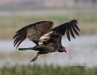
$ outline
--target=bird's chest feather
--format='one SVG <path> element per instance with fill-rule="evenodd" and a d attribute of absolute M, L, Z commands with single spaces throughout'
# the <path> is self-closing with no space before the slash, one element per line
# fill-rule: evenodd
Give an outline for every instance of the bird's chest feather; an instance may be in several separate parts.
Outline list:
<path fill-rule="evenodd" d="M 42 51 L 45 53 L 49 53 L 54 52 L 58 50 L 59 46 L 58 44 L 48 43 L 50 44 L 45 45 L 41 45 Z"/>

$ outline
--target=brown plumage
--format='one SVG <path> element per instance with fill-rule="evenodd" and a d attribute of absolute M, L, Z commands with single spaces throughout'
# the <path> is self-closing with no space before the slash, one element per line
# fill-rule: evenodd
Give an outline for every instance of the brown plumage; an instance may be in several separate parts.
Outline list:
<path fill-rule="evenodd" d="M 69 22 L 67 22 L 60 25 L 54 28 L 52 28 L 53 26 L 53 22 L 49 21 L 43 21 L 31 24 L 22 28 L 23 29 L 18 30 L 13 38 L 15 39 L 14 42 L 14 46 L 18 47 L 22 41 L 26 39 L 26 37 L 28 38 L 36 44 L 36 45 L 35 47 L 27 48 L 19 48 L 19 50 L 34 50 L 38 51 L 37 55 L 30 61 L 34 61 L 42 54 L 44 54 L 54 52 L 56 51 L 61 52 L 66 52 L 67 54 L 67 49 L 61 45 L 61 39 L 62 37 L 66 32 L 68 40 L 70 41 L 70 33 L 72 37 L 75 38 L 75 37 L 74 33 L 78 35 L 79 35 L 78 31 L 80 31 L 80 30 L 77 25 L 77 20 L 72 20 Z"/>

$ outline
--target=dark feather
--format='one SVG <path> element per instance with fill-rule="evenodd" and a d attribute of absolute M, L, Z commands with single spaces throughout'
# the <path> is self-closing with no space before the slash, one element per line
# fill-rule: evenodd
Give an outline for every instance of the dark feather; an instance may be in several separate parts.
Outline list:
<path fill-rule="evenodd" d="M 79 27 L 75 24 L 74 25 L 78 31 L 80 31 Z"/>
<path fill-rule="evenodd" d="M 64 35 L 65 30 L 66 32 L 66 27 L 67 23 L 63 24 L 62 24 L 52 29 L 54 31 L 55 31 L 60 34 Z"/>
<path fill-rule="evenodd" d="M 70 36 L 69 29 L 67 29 L 67 37 L 70 42 Z"/>
<path fill-rule="evenodd" d="M 77 20 L 71 20 L 71 21 L 60 25 L 52 29 L 54 31 L 55 31 L 60 34 L 64 35 L 66 31 L 67 33 L 67 37 L 70 42 L 70 33 L 74 39 L 75 37 L 75 36 L 73 32 L 73 31 L 78 35 L 79 35 L 77 31 L 78 30 L 80 30 L 76 24 L 77 24 Z M 77 30 L 76 31 L 76 29 L 77 29 Z"/>
<path fill-rule="evenodd" d="M 72 28 L 70 28 L 70 32 L 73 38 L 75 38 L 74 34 L 72 30 Z"/>
<path fill-rule="evenodd" d="M 32 24 L 29 25 L 24 27 L 17 31 L 13 38 L 14 40 L 15 38 L 14 42 L 14 46 L 18 45 L 16 46 L 18 47 L 21 43 L 22 41 L 26 39 L 27 36 L 31 41 L 33 41 L 40 38 L 41 36 L 50 30 L 53 26 L 53 22 L 49 21 L 42 21 L 40 22 L 39 22 Z"/>
<path fill-rule="evenodd" d="M 75 28 L 76 27 L 72 26 L 74 32 L 78 35 L 79 35 L 79 34 Z"/>

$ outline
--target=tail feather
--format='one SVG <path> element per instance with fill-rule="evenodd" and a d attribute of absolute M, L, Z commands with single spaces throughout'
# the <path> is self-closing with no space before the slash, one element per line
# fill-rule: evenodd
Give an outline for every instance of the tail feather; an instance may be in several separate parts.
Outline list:
<path fill-rule="evenodd" d="M 25 48 L 19 48 L 17 49 L 22 51 L 23 50 L 32 50 L 39 51 L 41 49 L 36 46 L 35 47 Z"/>
<path fill-rule="evenodd" d="M 18 50 L 32 50 L 32 48 L 18 48 Z"/>

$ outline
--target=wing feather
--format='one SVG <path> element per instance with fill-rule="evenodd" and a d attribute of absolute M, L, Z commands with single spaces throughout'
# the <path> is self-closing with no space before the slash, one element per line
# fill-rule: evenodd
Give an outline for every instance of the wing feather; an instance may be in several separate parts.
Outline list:
<path fill-rule="evenodd" d="M 75 38 L 75 36 L 72 30 L 72 28 L 70 28 L 70 32 L 73 38 Z"/>
<path fill-rule="evenodd" d="M 44 34 L 50 30 L 53 26 L 53 22 L 49 21 L 39 21 L 41 22 L 37 22 L 24 27 L 17 31 L 13 38 L 14 40 L 14 46 L 15 46 L 18 47 L 21 43 L 21 42 L 25 40 L 27 36 L 29 39 L 29 40 L 33 41 L 37 39 L 37 40 Z M 16 45 L 17 45 L 17 46 L 16 46 Z"/>
<path fill-rule="evenodd" d="M 67 29 L 67 37 L 70 42 L 70 36 L 69 29 Z"/>
<path fill-rule="evenodd" d="M 72 26 L 74 32 L 78 35 L 79 35 L 79 34 L 75 28 L 76 27 Z"/>
<path fill-rule="evenodd" d="M 66 34 L 64 33 L 66 32 L 68 40 L 70 41 L 70 33 L 74 39 L 75 37 L 74 33 L 77 33 L 75 34 L 79 35 L 78 31 L 80 31 L 79 27 L 77 25 L 77 20 L 72 20 L 69 22 L 67 22 L 56 27 L 52 29 L 54 31 L 62 35 Z M 60 38 L 61 38 L 61 37 L 60 36 Z"/>
<path fill-rule="evenodd" d="M 74 23 L 75 28 L 79 31 L 80 31 L 79 27 L 75 24 Z"/>

